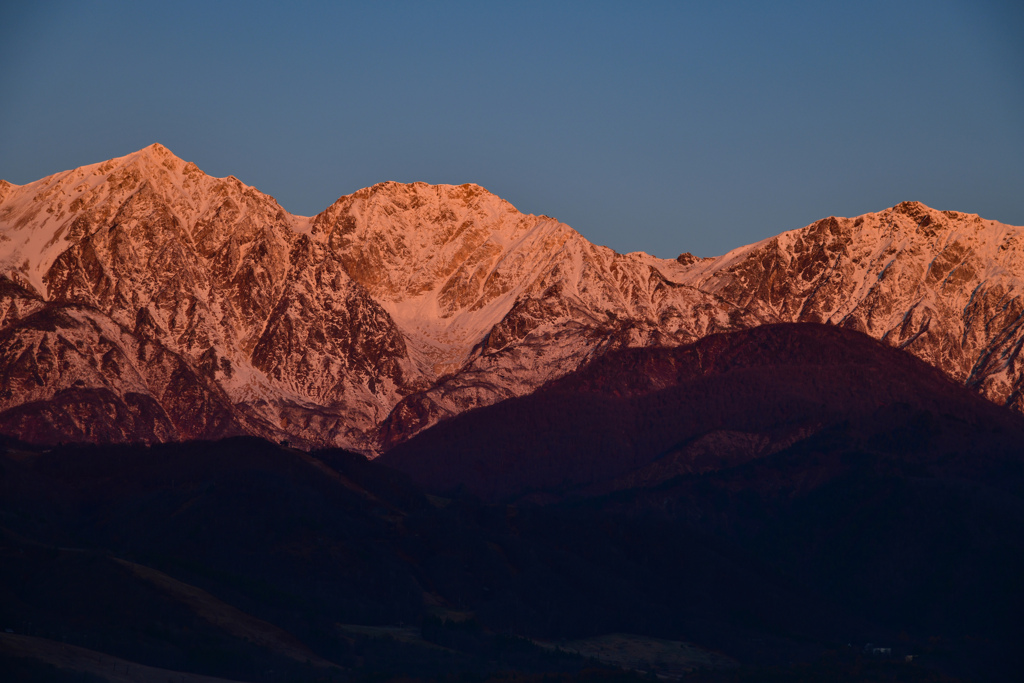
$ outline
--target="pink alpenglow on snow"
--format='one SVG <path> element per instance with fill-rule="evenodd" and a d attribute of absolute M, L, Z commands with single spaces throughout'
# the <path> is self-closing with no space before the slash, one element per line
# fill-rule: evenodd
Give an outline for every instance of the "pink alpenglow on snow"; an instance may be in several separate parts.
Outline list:
<path fill-rule="evenodd" d="M 0 184 L 0 431 L 32 441 L 160 441 L 253 434 L 309 447 L 335 445 L 375 455 L 446 417 L 529 392 L 616 347 L 679 346 L 713 333 L 775 322 L 813 321 L 854 328 L 918 356 L 995 401 L 1022 410 L 1020 360 L 1024 229 L 911 202 L 856 218 L 829 218 L 711 259 L 660 259 L 638 252 L 623 255 L 590 243 L 570 227 L 546 216 L 526 215 L 480 186 L 382 183 L 343 197 L 315 217 L 293 216 L 272 198 L 232 177 L 212 178 L 157 144 L 127 156 L 57 174 L 23 186 Z"/>

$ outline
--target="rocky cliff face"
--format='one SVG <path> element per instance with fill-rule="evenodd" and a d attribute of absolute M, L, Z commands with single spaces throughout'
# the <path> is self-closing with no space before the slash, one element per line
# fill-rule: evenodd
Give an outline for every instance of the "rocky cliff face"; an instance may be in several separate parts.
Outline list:
<path fill-rule="evenodd" d="M 1021 349 L 1024 302 L 1021 279 L 1024 274 L 1024 229 L 957 212 L 933 210 L 917 202 L 907 202 L 884 211 L 853 218 L 829 218 L 720 257 L 694 264 L 683 278 L 689 284 L 719 296 L 754 315 L 789 322 L 823 322 L 855 329 L 912 353 L 993 400 L 1022 410 Z"/>
<path fill-rule="evenodd" d="M 333 444 L 375 454 L 448 416 L 531 391 L 614 347 L 687 344 L 708 334 L 781 321 L 816 321 L 855 328 L 915 354 L 993 399 L 1022 409 L 1021 388 L 1021 229 L 912 203 L 855 219 L 829 219 L 713 259 L 662 260 L 640 253 L 622 255 L 588 242 L 569 227 L 548 217 L 525 215 L 481 187 L 383 183 L 342 198 L 313 219 L 290 215 L 271 198 L 231 177 L 214 179 L 157 144 L 125 157 L 58 174 L 22 187 L 0 182 L 0 431 L 32 440 L 161 441 L 249 433 L 308 446 Z"/>
<path fill-rule="evenodd" d="M 362 434 L 385 417 L 404 383 L 403 366 L 409 366 L 404 341 L 388 316 L 346 272 L 339 258 L 310 236 L 310 220 L 289 215 L 274 200 L 233 178 L 211 178 L 157 144 L 122 158 L 52 176 L 23 187 L 10 187 L 0 207 L 0 262 L 6 281 L 0 312 L 5 338 L 3 357 L 23 371 L 9 380 L 0 400 L 0 410 L 9 411 L 31 401 L 47 401 L 70 387 L 104 388 L 123 402 L 128 394 L 145 397 L 166 412 L 158 430 L 143 429 L 107 410 L 110 424 L 88 411 L 57 420 L 52 430 L 72 438 L 110 433 L 119 440 L 215 437 L 248 432 L 311 444 L 334 443 L 362 446 Z M 62 339 L 80 351 L 50 360 Z M 71 311 L 93 322 L 69 324 Z M 179 416 L 171 409 L 174 402 L 182 402 L 188 413 Z M 32 421 L 22 406 L 18 424 Z M 115 366 L 103 364 L 110 353 L 120 361 Z M 24 426 L 9 431 L 29 435 Z"/>

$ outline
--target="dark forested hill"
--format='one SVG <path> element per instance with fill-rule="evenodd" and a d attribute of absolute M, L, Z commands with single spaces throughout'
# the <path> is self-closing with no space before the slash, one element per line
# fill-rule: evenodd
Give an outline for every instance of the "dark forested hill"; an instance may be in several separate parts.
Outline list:
<path fill-rule="evenodd" d="M 998 479 L 1001 466 L 1020 461 L 1024 439 L 1024 419 L 977 396 L 919 360 L 857 332 L 823 325 L 789 323 L 708 336 L 690 345 L 672 348 L 625 349 L 609 352 L 582 369 L 547 385 L 533 394 L 467 413 L 426 431 L 382 456 L 382 462 L 408 473 L 425 488 L 441 493 L 461 487 L 488 500 L 512 500 L 529 494 L 540 500 L 652 486 L 677 476 L 724 469 L 767 456 L 827 434 L 845 449 L 861 449 L 921 468 Z"/>
<path fill-rule="evenodd" d="M 3 637 L 0 662 L 25 662 L 22 636 L 79 647 L 140 665 L 248 681 L 355 679 L 399 675 L 443 677 L 449 672 L 556 672 L 587 680 L 586 666 L 616 666 L 673 676 L 695 666 L 716 666 L 704 680 L 739 680 L 768 671 L 787 679 L 812 670 L 819 680 L 871 670 L 878 680 L 938 680 L 939 675 L 1001 681 L 1019 666 L 1024 565 L 1024 478 L 1017 416 L 965 392 L 919 363 L 889 362 L 885 347 L 833 329 L 777 329 L 711 339 L 681 351 L 628 352 L 610 366 L 595 365 L 537 394 L 544 411 L 512 402 L 502 422 L 488 421 L 495 455 L 546 440 L 538 415 L 566 427 L 563 440 L 545 445 L 547 457 L 582 458 L 572 420 L 576 397 L 606 410 L 588 417 L 593 432 L 633 425 L 623 414 L 661 416 L 648 424 L 691 424 L 679 405 L 699 406 L 724 437 L 624 434 L 634 453 L 650 454 L 638 445 L 666 443 L 657 453 L 585 478 L 530 481 L 516 504 L 485 502 L 452 477 L 447 497 L 422 493 L 410 476 L 344 451 L 304 452 L 249 438 L 140 447 L 59 447 L 48 451 L 8 442 L 0 464 L 0 626 L 15 632 Z M 605 664 L 548 647 L 606 655 L 614 634 L 630 634 L 650 646 Z M 727 450 L 752 441 L 734 435 L 769 435 L 761 449 Z M 518 473 L 499 459 L 488 477 L 509 478 Z M 891 649 L 888 655 L 864 655 L 866 643 Z M 805 374 L 778 371 L 792 360 Z M 693 450 L 701 437 L 718 449 Z M 805 362 L 816 353 L 823 370 Z"/>

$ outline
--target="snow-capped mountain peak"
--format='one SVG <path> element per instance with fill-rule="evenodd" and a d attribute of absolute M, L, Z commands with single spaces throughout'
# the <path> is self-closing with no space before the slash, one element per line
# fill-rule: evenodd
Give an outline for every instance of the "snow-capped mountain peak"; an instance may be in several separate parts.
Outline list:
<path fill-rule="evenodd" d="M 0 185 L 0 430 L 32 439 L 158 440 L 253 433 L 306 445 L 339 445 L 375 453 L 452 414 L 528 392 L 614 347 L 685 344 L 715 332 L 781 321 L 816 321 L 851 327 L 914 353 L 998 401 L 1022 408 L 1019 350 L 1024 342 L 1023 229 L 910 202 L 852 219 L 831 217 L 713 258 L 659 259 L 639 252 L 624 255 L 590 243 L 570 227 L 546 216 L 525 215 L 481 186 L 381 183 L 342 197 L 314 218 L 290 215 L 274 199 L 232 177 L 213 178 L 158 144 L 120 158 L 56 174 L 24 186 Z"/>

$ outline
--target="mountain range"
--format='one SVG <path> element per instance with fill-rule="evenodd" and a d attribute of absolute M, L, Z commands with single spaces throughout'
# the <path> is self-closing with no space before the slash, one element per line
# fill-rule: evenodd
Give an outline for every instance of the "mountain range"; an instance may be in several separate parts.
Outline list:
<path fill-rule="evenodd" d="M 672 680 L 1002 681 L 1019 673 L 1024 564 L 1024 421 L 1020 228 L 911 203 L 855 218 L 831 217 L 713 258 L 663 259 L 596 246 L 554 218 L 526 215 L 479 186 L 382 183 L 343 197 L 315 217 L 296 216 L 233 177 L 215 179 L 157 145 L 21 186 L 0 182 L 0 650 L 0 671 L 21 680 L 360 680 L 402 677 L 478 680 Z"/>
<path fill-rule="evenodd" d="M 377 456 L 444 419 L 532 392 L 616 349 L 682 347 L 714 334 L 785 322 L 817 322 L 857 331 L 912 354 L 993 401 L 1022 411 L 1024 229 L 912 202 L 855 218 L 831 217 L 710 259 L 683 254 L 673 261 L 596 246 L 554 218 L 524 214 L 479 186 L 382 183 L 341 198 L 314 218 L 291 215 L 272 198 L 232 177 L 213 178 L 157 143 L 130 155 L 53 175 L 20 187 L 0 180 L 0 432 L 32 442 L 157 442 L 253 435 L 306 447 L 338 446 Z"/>

